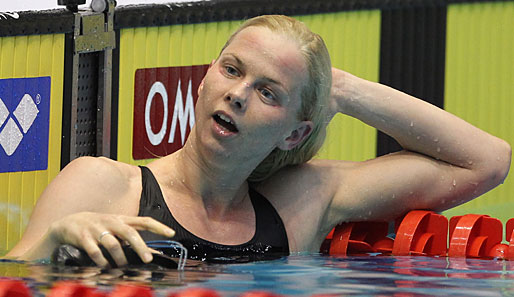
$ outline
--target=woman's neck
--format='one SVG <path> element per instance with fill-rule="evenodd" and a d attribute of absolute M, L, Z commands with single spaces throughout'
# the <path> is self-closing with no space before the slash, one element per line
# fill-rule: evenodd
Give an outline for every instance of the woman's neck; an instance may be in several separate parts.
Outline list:
<path fill-rule="evenodd" d="M 161 160 L 166 162 L 165 166 L 168 171 L 166 180 L 170 181 L 166 186 L 182 192 L 192 199 L 202 203 L 208 213 L 213 216 L 222 216 L 232 209 L 237 208 L 248 198 L 248 184 L 246 180 L 253 170 L 253 167 L 247 159 L 246 162 L 238 162 L 236 157 L 232 155 L 225 158 L 221 156 L 203 156 L 194 146 L 186 142 L 186 145 L 180 150 L 173 154 L 166 157 Z"/>

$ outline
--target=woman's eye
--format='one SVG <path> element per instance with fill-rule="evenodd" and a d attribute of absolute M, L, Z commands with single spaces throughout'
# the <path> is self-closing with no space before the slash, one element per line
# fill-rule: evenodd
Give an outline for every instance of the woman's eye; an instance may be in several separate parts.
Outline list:
<path fill-rule="evenodd" d="M 225 69 L 228 74 L 232 76 L 239 76 L 239 74 L 237 70 L 233 67 L 229 66 L 225 66 Z"/>
<path fill-rule="evenodd" d="M 275 101 L 275 97 L 273 93 L 266 89 L 261 89 L 260 92 L 262 95 L 263 96 L 267 99 Z"/>

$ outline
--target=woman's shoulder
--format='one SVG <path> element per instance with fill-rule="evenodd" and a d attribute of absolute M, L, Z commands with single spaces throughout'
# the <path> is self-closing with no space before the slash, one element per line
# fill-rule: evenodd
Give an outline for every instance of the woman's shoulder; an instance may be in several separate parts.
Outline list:
<path fill-rule="evenodd" d="M 346 189 L 349 196 L 353 191 L 351 181 L 356 172 L 362 162 L 358 162 L 337 160 L 329 160 L 315 159 L 303 164 L 288 166 L 278 171 L 269 178 L 255 186 L 256 190 L 260 192 L 272 202 L 276 208 L 288 208 L 293 205 L 297 207 L 308 209 L 317 209 L 320 216 L 329 206 L 334 196 L 342 188 Z"/>
<path fill-rule="evenodd" d="M 113 180 L 117 181 L 124 180 L 129 180 L 137 176 L 140 176 L 140 170 L 137 166 L 110 159 L 105 157 L 95 157 L 85 156 L 73 160 L 62 171 L 63 174 L 69 174 L 77 177 L 82 176 L 82 177 L 86 176 L 90 178 L 108 181 Z"/>
<path fill-rule="evenodd" d="M 338 183 L 344 179 L 344 175 L 349 174 L 352 170 L 358 166 L 358 162 L 338 160 L 314 159 L 308 162 L 303 164 L 287 166 L 279 170 L 269 178 L 259 184 L 260 187 L 268 187 L 273 188 L 282 185 L 289 187 L 300 184 L 312 187 L 319 185 L 330 183 L 333 179 L 337 179 Z"/>
<path fill-rule="evenodd" d="M 312 202 L 311 196 L 315 195 L 320 198 L 323 197 L 327 199 L 321 199 L 328 201 L 334 193 L 337 187 L 346 180 L 346 175 L 350 173 L 355 166 L 355 162 L 315 159 L 303 164 L 284 167 L 267 179 L 254 187 L 265 196 L 269 196 L 271 200 L 289 200 L 298 201 L 303 200 Z M 316 203 L 321 201 L 318 199 Z"/>
<path fill-rule="evenodd" d="M 79 193 L 90 196 L 103 197 L 111 197 L 108 199 L 124 198 L 122 197 L 133 192 L 137 192 L 141 184 L 141 176 L 140 169 L 136 166 L 113 160 L 103 157 L 80 157 L 69 163 L 59 174 L 54 181 L 59 188 L 65 189 Z"/>

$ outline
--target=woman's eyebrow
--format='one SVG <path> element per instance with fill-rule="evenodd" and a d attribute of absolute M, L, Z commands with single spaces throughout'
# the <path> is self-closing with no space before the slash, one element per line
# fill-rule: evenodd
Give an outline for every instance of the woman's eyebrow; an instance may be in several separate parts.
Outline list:
<path fill-rule="evenodd" d="M 247 65 L 239 58 L 239 57 L 234 54 L 230 53 L 225 54 L 231 57 L 236 60 L 236 62 L 244 67 Z"/>
<path fill-rule="evenodd" d="M 281 82 L 269 77 L 265 76 L 264 75 L 261 79 L 269 83 L 275 84 L 285 91 L 285 93 L 289 95 L 289 92 Z M 243 67 L 241 68 L 246 68 L 247 66 L 236 54 L 230 53 L 226 53 L 227 56 L 229 56 L 235 60 L 237 64 L 241 65 Z"/>
<path fill-rule="evenodd" d="M 267 82 L 278 85 L 279 86 L 283 89 L 287 91 L 283 85 L 282 84 L 282 83 L 271 78 L 267 77 L 263 77 L 262 79 Z"/>

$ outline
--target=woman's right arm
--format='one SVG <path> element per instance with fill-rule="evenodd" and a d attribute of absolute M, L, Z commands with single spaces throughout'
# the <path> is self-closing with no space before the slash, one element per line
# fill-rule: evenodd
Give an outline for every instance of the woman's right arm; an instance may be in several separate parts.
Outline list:
<path fill-rule="evenodd" d="M 389 221 L 413 209 L 428 209 L 436 211 L 442 211 L 466 202 L 492 189 L 504 181 L 510 168 L 512 150 L 508 143 L 433 105 L 387 86 L 360 78 L 338 69 L 334 69 L 331 103 L 332 114 L 338 112 L 354 117 L 394 138 L 404 150 L 362 162 L 354 162 L 351 167 L 346 163 L 334 162 L 333 173 L 327 177 L 336 188 L 331 204 L 326 226 L 332 226 L 343 220 L 352 221 L 369 219 Z"/>
<path fill-rule="evenodd" d="M 144 262 L 149 262 L 152 258 L 150 251 L 136 230 L 147 230 L 161 235 L 170 237 L 174 235 L 174 231 L 168 227 L 150 218 L 136 217 L 140 192 L 140 188 L 133 186 L 141 183 L 130 183 L 131 178 L 127 170 L 121 170 L 114 161 L 103 158 L 84 157 L 75 160 L 63 169 L 49 185 L 38 200 L 22 239 L 5 257 L 14 258 L 24 260 L 32 260 L 49 257 L 53 250 L 58 246 L 65 243 L 71 244 L 85 250 L 94 262 L 100 266 L 106 266 L 108 262 L 102 254 L 99 245 L 103 245 L 109 252 L 118 265 L 125 265 L 127 261 L 121 247 L 120 240 L 128 242 Z"/>

